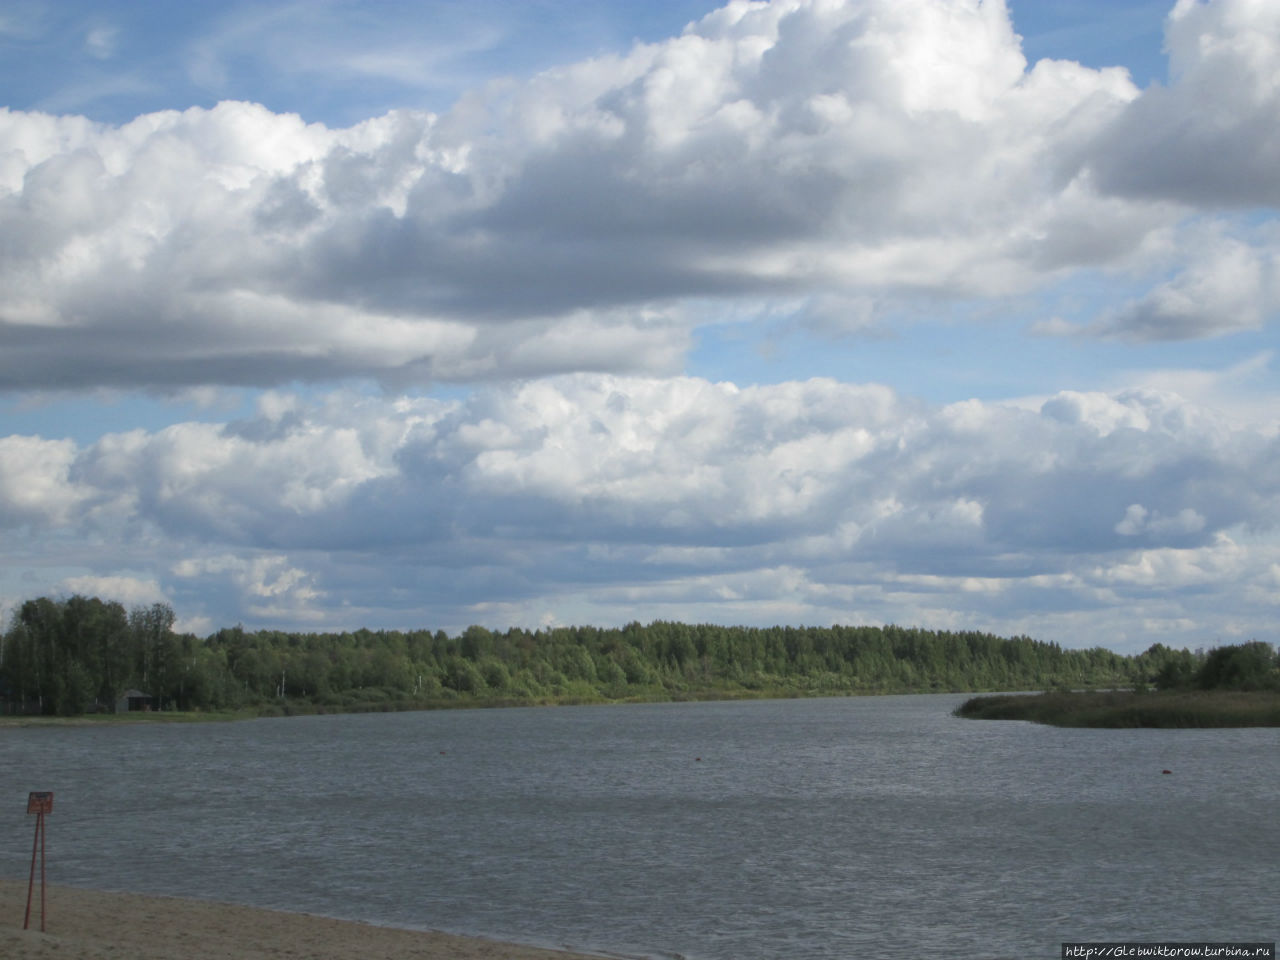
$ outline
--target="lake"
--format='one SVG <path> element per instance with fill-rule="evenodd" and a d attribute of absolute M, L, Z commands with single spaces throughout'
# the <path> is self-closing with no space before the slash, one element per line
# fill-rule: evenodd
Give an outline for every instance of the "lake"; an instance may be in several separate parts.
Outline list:
<path fill-rule="evenodd" d="M 7 878 L 28 876 L 34 820 L 24 814 L 28 790 L 55 791 L 48 831 L 49 882 L 214 899 L 583 950 L 697 960 L 804 958 L 1057 958 L 1063 940 L 1274 940 L 1280 891 L 1280 730 L 1068 730 L 1014 722 L 960 720 L 949 714 L 964 697 L 951 695 L 455 711 L 286 718 L 229 723 L 0 728 L 0 869 Z"/>

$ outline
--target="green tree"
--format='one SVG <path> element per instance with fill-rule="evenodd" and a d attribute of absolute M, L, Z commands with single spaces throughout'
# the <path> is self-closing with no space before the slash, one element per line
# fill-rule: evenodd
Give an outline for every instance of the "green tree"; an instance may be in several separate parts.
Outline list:
<path fill-rule="evenodd" d="M 1220 647 L 1210 651 L 1196 677 L 1196 685 L 1203 689 L 1226 689 L 1247 690 L 1274 689 L 1279 687 L 1275 653 L 1269 644 L 1257 640 L 1239 645 Z"/>

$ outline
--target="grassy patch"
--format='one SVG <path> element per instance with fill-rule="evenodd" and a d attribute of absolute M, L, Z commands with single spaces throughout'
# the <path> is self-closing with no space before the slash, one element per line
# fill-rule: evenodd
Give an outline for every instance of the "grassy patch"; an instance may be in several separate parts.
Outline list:
<path fill-rule="evenodd" d="M 1181 728 L 1280 726 L 1280 693 L 1273 691 L 1234 691 L 1212 690 L 1141 693 L 1122 691 L 1094 692 L 1051 692 L 1029 695 L 983 696 L 971 698 L 956 709 L 955 715 L 973 719 L 1021 720 L 1068 727 L 1136 728 L 1140 727 Z"/>
<path fill-rule="evenodd" d="M 655 685 L 646 687 L 626 687 L 615 696 L 569 692 L 521 696 L 501 693 L 459 695 L 454 691 L 428 698 L 411 698 L 378 689 L 358 691 L 319 699 L 294 698 L 247 705 L 236 709 L 200 711 L 138 711 L 118 714 L 104 713 L 72 716 L 0 715 L 0 727 L 58 726 L 225 721 L 314 715 L 547 706 L 560 706 L 737 700 L 788 699 L 808 697 L 870 695 L 921 692 L 901 689 L 837 690 L 779 685 L 755 689 L 706 687 L 670 688 Z"/>
<path fill-rule="evenodd" d="M 20 715 L 0 715 L 0 727 L 61 726 L 66 727 L 75 726 L 119 724 L 204 722 L 251 719 L 260 715 L 256 708 L 248 708 L 239 710 L 201 711 L 137 711 L 125 713 L 99 713 L 70 716 Z"/>

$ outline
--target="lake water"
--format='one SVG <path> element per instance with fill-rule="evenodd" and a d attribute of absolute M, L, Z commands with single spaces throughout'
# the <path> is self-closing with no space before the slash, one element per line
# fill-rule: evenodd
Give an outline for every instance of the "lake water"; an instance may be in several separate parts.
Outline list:
<path fill-rule="evenodd" d="M 1057 958 L 1062 940 L 1275 940 L 1280 902 L 1280 729 L 1094 731 L 952 718 L 959 695 L 322 716 L 212 724 L 0 728 L 0 873 L 26 878 L 35 819 L 24 816 L 27 790 L 50 789 L 57 795 L 47 831 L 50 882 L 197 897 L 625 955 L 725 960 L 800 958 Z"/>

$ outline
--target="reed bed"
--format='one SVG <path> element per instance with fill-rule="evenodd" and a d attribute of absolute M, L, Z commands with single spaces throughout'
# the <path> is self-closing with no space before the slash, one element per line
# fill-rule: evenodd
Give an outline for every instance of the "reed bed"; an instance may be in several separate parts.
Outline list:
<path fill-rule="evenodd" d="M 993 695 L 970 698 L 954 711 L 956 716 L 974 719 L 1018 720 L 1070 727 L 1141 728 L 1190 728 L 1280 726 L 1280 691 L 1177 690 L 1147 693 L 1130 691 L 1084 692 L 1049 692 L 1025 695 Z"/>

